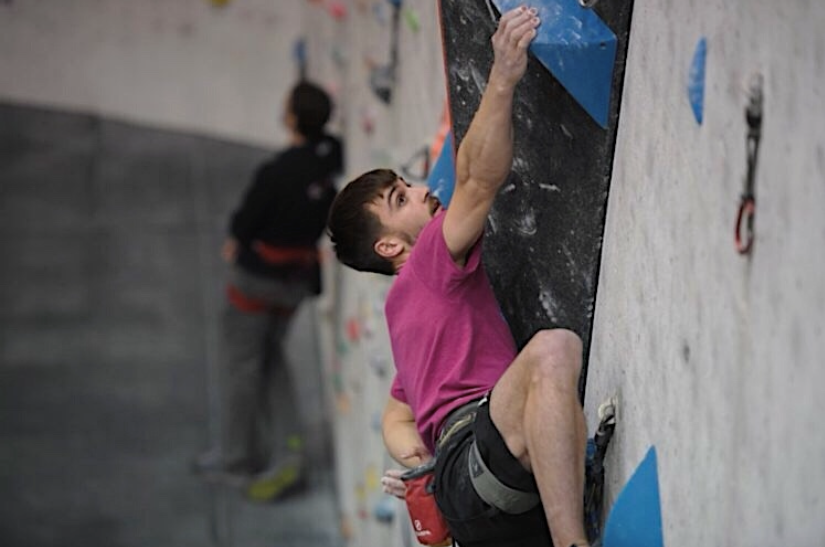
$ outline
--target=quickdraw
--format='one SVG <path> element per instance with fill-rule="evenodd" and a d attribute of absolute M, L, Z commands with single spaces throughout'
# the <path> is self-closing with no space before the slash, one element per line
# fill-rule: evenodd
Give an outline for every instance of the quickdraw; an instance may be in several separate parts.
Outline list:
<path fill-rule="evenodd" d="M 761 136 L 762 113 L 763 109 L 762 76 L 756 76 L 751 85 L 749 102 L 745 111 L 745 116 L 748 127 L 746 140 L 747 156 L 747 171 L 745 179 L 745 187 L 740 199 L 740 203 L 734 231 L 735 247 L 740 254 L 749 254 L 752 248 L 754 240 L 754 223 L 756 207 L 755 192 L 755 182 L 758 150 Z"/>

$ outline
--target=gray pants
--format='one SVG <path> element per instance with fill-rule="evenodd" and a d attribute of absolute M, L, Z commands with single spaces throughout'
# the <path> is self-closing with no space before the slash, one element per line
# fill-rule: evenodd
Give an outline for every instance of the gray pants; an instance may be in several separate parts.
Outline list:
<path fill-rule="evenodd" d="M 226 465 L 257 472 L 297 451 L 293 439 L 302 439 L 302 429 L 293 381 L 286 362 L 283 344 L 294 312 L 310 291 L 303 283 L 288 283 L 253 275 L 237 267 L 233 267 L 229 282 L 247 297 L 272 306 L 272 311 L 244 312 L 229 303 L 224 313 L 223 326 L 225 356 L 221 373 L 221 431 L 223 459 Z"/>

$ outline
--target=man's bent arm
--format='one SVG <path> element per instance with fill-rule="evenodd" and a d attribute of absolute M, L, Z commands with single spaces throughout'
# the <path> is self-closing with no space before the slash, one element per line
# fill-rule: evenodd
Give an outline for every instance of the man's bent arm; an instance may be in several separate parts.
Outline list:
<path fill-rule="evenodd" d="M 384 442 L 386 448 L 395 461 L 409 468 L 415 467 L 430 459 L 430 455 L 423 442 L 417 430 L 413 414 L 410 406 L 390 396 L 385 408 L 382 420 L 382 430 Z"/>
<path fill-rule="evenodd" d="M 463 265 L 467 253 L 480 236 L 497 191 L 507 178 L 511 167 L 513 142 L 512 127 L 512 110 L 515 87 L 525 72 L 527 63 L 527 47 L 535 36 L 538 23 L 534 10 L 518 8 L 504 14 L 492 39 L 495 57 L 479 107 L 457 152 L 456 165 L 456 188 L 444 221 L 443 233 L 450 253 L 456 263 Z"/>

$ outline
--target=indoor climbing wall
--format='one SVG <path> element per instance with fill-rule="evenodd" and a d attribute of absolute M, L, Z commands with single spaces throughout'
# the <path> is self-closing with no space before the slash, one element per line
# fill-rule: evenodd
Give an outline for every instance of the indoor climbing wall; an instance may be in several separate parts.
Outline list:
<path fill-rule="evenodd" d="M 347 180 L 375 167 L 391 167 L 411 182 L 424 183 L 436 154 L 430 150 L 438 140 L 446 93 L 440 33 L 436 3 L 382 0 L 343 2 L 330 0 L 305 3 L 304 18 L 314 29 L 295 50 L 306 54 L 308 75 L 336 92 L 348 148 Z M 385 276 L 358 273 L 337 265 L 331 250 L 327 248 L 327 286 L 333 288 L 320 303 L 322 345 L 331 404 L 341 527 L 348 545 L 409 545 L 413 540 L 404 502 L 383 494 L 379 481 L 385 469 L 396 467 L 384 449 L 379 425 L 394 371 L 383 311 L 384 299 L 393 279 Z"/>
<path fill-rule="evenodd" d="M 588 345 L 585 409 L 592 428 L 598 404 L 611 395 L 618 398 L 619 422 L 607 460 L 607 505 L 619 537 L 631 524 L 640 526 L 629 545 L 818 545 L 824 536 L 825 438 L 820 432 L 823 338 L 825 327 L 825 217 L 818 210 L 825 201 L 825 34 L 825 4 L 813 1 L 590 0 L 598 29 L 595 65 L 611 69 L 606 97 L 602 70 L 565 75 L 554 45 L 536 52 L 518 97 L 517 162 L 492 216 L 489 266 L 518 342 L 545 326 L 577 326 Z M 17 0 L 0 4 L 0 96 L 5 104 L 29 103 L 270 146 L 283 143 L 279 102 L 298 73 L 322 83 L 337 100 L 335 126 L 347 140 L 347 180 L 377 165 L 396 169 L 412 182 L 426 182 L 443 137 L 445 101 L 449 97 L 459 143 L 484 84 L 495 12 L 506 1 L 336 0 L 221 0 L 119 3 L 78 0 L 63 13 L 53 2 L 27 3 Z M 349 546 L 413 544 L 403 504 L 380 493 L 379 478 L 390 462 L 381 443 L 379 424 L 393 369 L 382 308 L 391 279 L 337 267 L 326 249 L 326 292 L 317 306 L 324 399 L 303 402 L 330 413 L 339 526 Z M 199 223 L 215 233 L 194 244 L 205 258 L 199 276 L 212 295 L 226 200 L 220 200 Z M 216 185 L 218 196 L 235 195 L 246 160 L 262 151 L 241 149 L 234 169 L 216 170 L 191 184 Z M 445 44 L 459 62 L 445 72 L 438 4 L 449 4 L 452 29 L 467 27 L 473 50 L 449 38 Z M 90 205 L 73 192 L 67 213 L 62 179 L 43 193 L 57 223 Z M 136 199 L 118 198 L 118 203 L 176 223 L 188 218 L 142 201 L 155 186 L 129 183 Z M 565 45 L 578 41 L 554 20 L 554 5 L 571 11 L 579 0 L 541 0 L 547 30 Z M 43 253 L 66 237 L 62 223 L 54 244 L 22 245 L 28 253 Z M 173 182 L 199 177 L 190 162 L 168 177 Z M 141 243 L 137 253 L 152 267 L 160 247 Z M 11 220 L 42 203 L 32 189 Z M 62 140 L 89 150 L 105 141 Z M 30 345 L 20 336 L 11 347 L 24 355 Z M 186 457 L 201 438 L 190 433 Z M 129 369 L 145 375 L 146 358 Z M 140 312 L 148 300 L 143 293 L 134 299 Z M 437 176 L 432 188 L 450 193 Z M 76 260 L 67 272 L 81 279 Z M 614 61 L 601 57 L 615 47 Z"/>
<path fill-rule="evenodd" d="M 825 200 L 825 36 L 825 5 L 817 2 L 695 2 L 635 0 L 616 150 L 609 197 L 587 386 L 586 411 L 592 420 L 596 406 L 607 396 L 619 396 L 619 421 L 607 464 L 611 503 L 651 446 L 656 447 L 664 544 L 673 545 L 819 544 L 825 536 L 822 514 L 825 471 L 815 463 L 825 460 L 825 439 L 817 422 L 823 410 L 822 334 L 825 327 L 825 218 L 818 209 Z"/>
<path fill-rule="evenodd" d="M 513 110 L 514 144 L 513 167 L 490 212 L 485 241 L 485 262 L 493 286 L 519 348 L 540 328 L 563 327 L 573 330 L 583 339 L 586 355 L 589 348 L 605 214 L 606 200 L 609 188 L 632 3 L 614 3 L 597 12 L 583 8 L 574 0 L 540 2 L 538 14 L 544 22 L 533 42 L 527 72 L 519 84 Z M 503 12 L 520 5 L 515 1 L 500 0 L 488 6 L 483 3 L 469 4 L 456 0 L 442 0 L 441 5 L 450 94 L 450 106 L 457 142 L 463 138 L 481 99 L 493 56 L 489 40 L 497 25 L 498 13 L 489 6 L 496 5 Z M 583 394 L 587 371 L 580 380 Z"/>
<path fill-rule="evenodd" d="M 825 475 L 813 463 L 825 457 L 825 439 L 816 433 L 816 419 L 823 408 L 816 387 L 825 379 L 818 365 L 825 317 L 825 291 L 817 281 L 824 267 L 825 222 L 815 209 L 825 196 L 825 137 L 821 126 L 824 43 L 818 30 L 825 22 L 825 10 L 806 2 L 770 3 L 619 3 L 601 0 L 593 9 L 616 37 L 616 58 L 606 111 L 603 97 L 582 97 L 576 78 L 554 73 L 552 49 L 549 66 L 532 62 L 521 90 L 522 131 L 548 138 L 519 137 L 514 179 L 503 190 L 491 221 L 500 257 L 489 262 L 507 315 L 521 343 L 538 327 L 578 324 L 589 345 L 585 406 L 591 427 L 595 425 L 597 405 L 609 396 L 619 399 L 619 425 L 608 455 L 607 532 L 615 545 L 813 543 L 823 536 L 821 496 Z M 369 393 L 366 382 L 387 385 L 378 371 L 389 351 L 382 334 L 365 336 L 360 327 L 378 317 L 385 280 L 340 271 L 335 343 L 337 399 L 361 404 L 337 415 L 341 497 L 354 542 L 368 542 L 380 528 L 369 520 L 371 478 L 382 457 L 370 430 L 384 392 Z M 363 166 L 400 164 L 400 133 L 425 140 L 429 130 L 414 101 L 388 104 L 376 93 L 365 93 L 367 78 L 350 69 L 347 117 L 357 174 Z M 455 47 L 453 54 L 464 59 L 446 70 L 458 142 L 472 114 L 471 102 L 482 91 L 489 54 L 483 47 L 494 26 L 488 5 L 449 2 L 453 25 L 465 25 L 478 55 Z M 594 218 L 592 248 L 558 243 Z M 381 31 L 348 38 L 350 56 L 360 40 L 386 40 L 387 22 L 371 21 Z M 411 69 L 404 45 L 427 43 L 408 30 L 409 41 L 401 40 L 400 75 Z M 577 217 L 577 206 L 601 205 L 603 217 Z M 529 169 L 536 153 L 550 158 L 548 168 Z M 537 103 L 542 86 L 550 91 L 547 105 Z M 422 89 L 420 77 L 402 88 Z M 541 2 L 547 8 L 568 2 Z M 558 199 L 562 189 L 574 199 Z M 371 372 L 353 375 L 354 366 Z"/>

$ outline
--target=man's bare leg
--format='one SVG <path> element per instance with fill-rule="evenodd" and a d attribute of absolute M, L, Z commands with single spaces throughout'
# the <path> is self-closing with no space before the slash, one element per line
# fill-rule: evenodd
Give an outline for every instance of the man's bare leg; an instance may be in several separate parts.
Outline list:
<path fill-rule="evenodd" d="M 588 545 L 583 522 L 584 461 L 587 434 L 584 417 L 578 396 L 578 381 L 581 368 L 582 344 L 578 336 L 567 330 L 557 329 L 538 332 L 522 351 L 496 385 L 490 399 L 491 419 L 501 433 L 510 451 L 535 476 L 554 544 L 558 547 L 567 547 L 571 545 Z"/>

